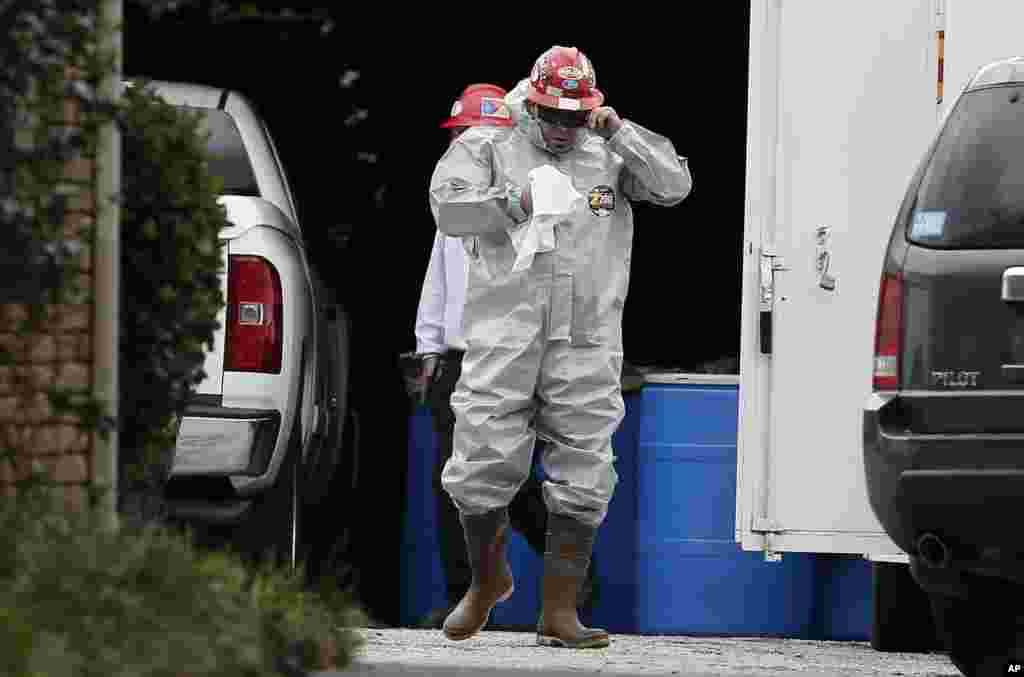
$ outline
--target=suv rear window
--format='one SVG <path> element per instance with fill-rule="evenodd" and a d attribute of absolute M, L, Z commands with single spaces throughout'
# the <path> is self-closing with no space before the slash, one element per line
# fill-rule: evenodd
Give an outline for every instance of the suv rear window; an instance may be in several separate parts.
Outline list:
<path fill-rule="evenodd" d="M 923 246 L 946 248 L 1024 248 L 1024 88 L 1016 85 L 982 89 L 965 95 L 950 115 L 920 182 L 906 226 L 908 239 Z"/>
<path fill-rule="evenodd" d="M 200 133 L 210 135 L 207 145 L 209 156 L 209 168 L 212 173 L 220 177 L 224 183 L 223 194 L 260 197 L 257 182 L 240 134 L 232 118 L 225 111 L 210 109 L 189 109 L 200 114 Z"/>

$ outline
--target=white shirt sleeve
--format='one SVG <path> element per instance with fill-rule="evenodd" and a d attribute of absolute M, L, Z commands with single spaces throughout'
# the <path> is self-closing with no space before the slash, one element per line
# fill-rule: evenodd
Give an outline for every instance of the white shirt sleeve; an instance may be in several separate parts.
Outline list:
<path fill-rule="evenodd" d="M 445 352 L 444 333 L 446 294 L 446 281 L 444 253 L 444 234 L 437 229 L 421 292 L 415 325 L 416 347 L 417 353 Z"/>

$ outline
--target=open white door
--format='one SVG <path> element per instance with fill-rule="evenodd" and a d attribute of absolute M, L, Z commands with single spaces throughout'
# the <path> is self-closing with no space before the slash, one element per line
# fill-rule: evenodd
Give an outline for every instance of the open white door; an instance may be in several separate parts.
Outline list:
<path fill-rule="evenodd" d="M 736 540 L 747 550 L 853 553 L 884 556 L 901 554 L 875 519 L 867 499 L 861 449 L 861 414 L 870 390 L 876 301 L 882 258 L 903 192 L 937 125 L 937 67 L 936 0 L 825 2 L 806 0 L 752 0 L 745 236 L 744 247 Z"/>

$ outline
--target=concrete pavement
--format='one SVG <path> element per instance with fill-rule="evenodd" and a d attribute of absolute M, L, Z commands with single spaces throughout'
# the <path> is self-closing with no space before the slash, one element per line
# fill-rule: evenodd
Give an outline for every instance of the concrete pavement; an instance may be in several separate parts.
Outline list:
<path fill-rule="evenodd" d="M 362 629 L 366 642 L 353 666 L 344 671 L 320 672 L 319 677 L 415 675 L 430 677 L 480 675 L 484 677 L 527 677 L 542 674 L 546 677 L 579 677 L 586 674 L 612 675 L 616 677 L 692 676 L 711 677 L 776 677 L 787 674 L 802 677 L 959 677 L 959 673 L 944 654 L 881 653 L 862 642 L 829 642 L 783 639 L 613 635 L 611 647 L 602 650 L 570 651 L 536 646 L 532 633 L 486 631 L 466 642 L 450 642 L 437 630 L 394 630 Z"/>

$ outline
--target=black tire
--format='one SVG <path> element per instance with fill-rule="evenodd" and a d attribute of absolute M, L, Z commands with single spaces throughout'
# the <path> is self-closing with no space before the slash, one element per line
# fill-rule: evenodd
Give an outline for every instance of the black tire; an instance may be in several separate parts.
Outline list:
<path fill-rule="evenodd" d="M 349 407 L 351 344 L 349 320 L 340 307 L 334 309 L 331 319 L 326 320 L 326 330 L 323 340 L 326 352 L 325 365 L 327 385 L 322 396 L 329 422 L 323 434 L 323 440 L 313 462 L 305 470 L 303 478 L 303 497 L 309 507 L 314 508 L 326 499 L 334 476 L 339 473 L 344 473 L 344 441 L 350 418 Z"/>
<path fill-rule="evenodd" d="M 359 419 L 357 413 L 350 410 L 345 421 L 342 443 L 342 462 L 331 481 L 327 494 L 316 510 L 316 517 L 309 520 L 309 532 L 314 535 L 311 540 L 311 551 L 307 571 L 309 583 L 315 584 L 328 580 L 341 589 L 353 587 L 358 583 L 359 573 L 355 565 L 354 536 L 355 522 L 358 511 L 356 496 L 360 439 Z"/>
<path fill-rule="evenodd" d="M 233 540 L 237 548 L 253 563 L 267 563 L 294 568 L 302 564 L 309 552 L 303 540 L 305 533 L 305 511 L 299 495 L 296 466 L 299 456 L 298 441 L 302 438 L 296 435 L 290 444 L 288 452 L 273 486 L 256 499 L 256 504 L 244 523 L 237 530 Z"/>
<path fill-rule="evenodd" d="M 272 537 L 269 545 L 279 565 L 286 565 L 293 569 L 303 564 L 307 550 L 304 541 L 304 507 L 299 491 L 299 476 L 297 469 L 299 454 L 291 454 L 280 474 L 275 489 L 280 494 L 274 497 L 280 507 Z"/>
<path fill-rule="evenodd" d="M 872 625 L 870 642 L 873 649 L 883 652 L 929 652 L 942 650 L 943 644 L 936 630 L 928 595 L 923 591 L 911 575 L 908 565 L 888 562 L 872 562 Z"/>
<path fill-rule="evenodd" d="M 304 397 L 304 386 L 300 380 L 299 395 L 295 411 L 295 417 L 285 457 L 279 469 L 273 485 L 256 499 L 257 503 L 240 530 L 240 534 L 236 541 L 241 551 L 257 562 L 270 562 L 280 566 L 287 566 L 293 569 L 304 564 L 309 554 L 306 538 L 305 511 L 300 489 L 300 472 L 303 432 L 301 420 Z M 304 367 L 306 361 L 304 351 L 300 364 Z"/>

